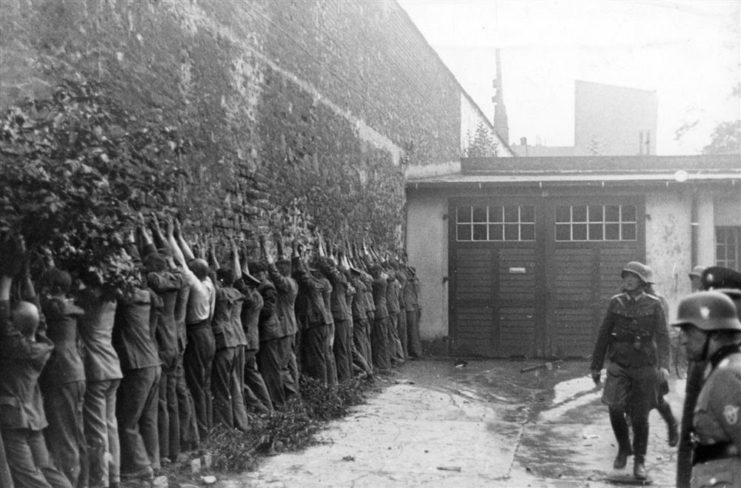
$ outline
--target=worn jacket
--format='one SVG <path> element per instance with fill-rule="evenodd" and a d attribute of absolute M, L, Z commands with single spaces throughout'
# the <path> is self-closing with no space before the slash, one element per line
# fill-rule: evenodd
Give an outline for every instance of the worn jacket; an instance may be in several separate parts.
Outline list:
<path fill-rule="evenodd" d="M 158 309 L 156 325 L 156 336 L 159 352 L 163 360 L 168 364 L 176 357 L 179 351 L 178 338 L 178 328 L 176 322 L 175 313 L 179 294 L 184 285 L 184 279 L 180 273 L 162 272 L 155 272 L 147 274 L 147 281 L 150 288 L 159 296 L 162 301 L 162 307 Z"/>
<path fill-rule="evenodd" d="M 28 340 L 12 327 L 10 316 L 10 304 L 6 301 L 0 301 L 0 429 L 28 429 L 39 432 L 48 425 L 45 415 L 41 393 L 38 381 L 41 373 L 51 354 L 54 347 L 52 341 L 42 335 L 34 342 Z"/>
<path fill-rule="evenodd" d="M 121 379 L 122 373 L 118 355 L 112 344 L 112 335 L 115 319 L 117 301 L 101 300 L 93 291 L 87 290 L 80 298 L 79 303 L 85 311 L 79 322 L 79 330 L 83 343 L 83 359 L 87 381 L 103 381 Z"/>
<path fill-rule="evenodd" d="M 296 334 L 298 330 L 296 321 L 295 304 L 298 292 L 298 283 L 291 277 L 283 276 L 274 264 L 270 264 L 268 270 L 270 279 L 276 289 L 277 293 L 276 314 L 278 319 L 283 337 Z"/>
<path fill-rule="evenodd" d="M 325 286 L 322 281 L 313 276 L 303 261 L 298 258 L 293 258 L 292 262 L 294 277 L 297 282 L 299 287 L 298 294 L 295 304 L 295 311 L 297 317 L 304 327 L 313 327 L 331 324 L 332 320 L 331 314 L 325 305 L 323 294 L 325 291 Z"/>
<path fill-rule="evenodd" d="M 247 340 L 243 326 L 241 316 L 245 298 L 244 294 L 234 287 L 218 287 L 216 293 L 215 311 L 211 326 L 215 340 L 215 345 L 217 350 L 230 347 L 242 346 L 247 344 Z"/>
<path fill-rule="evenodd" d="M 73 303 L 71 299 L 50 298 L 42 302 L 42 310 L 46 320 L 47 328 L 47 335 L 54 344 L 55 348 L 42 374 L 40 381 L 44 386 L 57 387 L 69 383 L 80 381 L 85 381 L 85 371 L 80 349 L 78 327 L 78 319 L 85 313 L 82 309 Z"/>
<path fill-rule="evenodd" d="M 162 363 L 157 350 L 155 332 L 159 311 L 162 307 L 162 302 L 155 292 L 149 289 L 136 288 L 119 300 L 116 308 L 112 342 L 120 360 L 121 367 L 124 371 L 148 368 L 158 366 Z"/>
<path fill-rule="evenodd" d="M 241 315 L 242 326 L 246 337 L 246 344 L 245 349 L 249 351 L 255 351 L 259 350 L 260 337 L 259 336 L 259 320 L 261 311 L 264 303 L 262 297 L 257 289 L 244 286 L 238 289 L 244 294 L 245 298 L 242 308 Z"/>

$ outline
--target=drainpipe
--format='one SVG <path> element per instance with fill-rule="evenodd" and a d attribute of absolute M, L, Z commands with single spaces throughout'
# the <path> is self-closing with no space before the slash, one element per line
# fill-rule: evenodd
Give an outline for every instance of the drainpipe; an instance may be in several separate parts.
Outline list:
<path fill-rule="evenodd" d="M 691 237 L 690 246 L 692 253 L 692 265 L 690 269 L 695 267 L 700 261 L 700 252 L 698 244 L 697 246 L 700 223 L 698 222 L 697 201 L 697 187 L 692 192 L 692 200 L 690 212 L 690 229 Z"/>

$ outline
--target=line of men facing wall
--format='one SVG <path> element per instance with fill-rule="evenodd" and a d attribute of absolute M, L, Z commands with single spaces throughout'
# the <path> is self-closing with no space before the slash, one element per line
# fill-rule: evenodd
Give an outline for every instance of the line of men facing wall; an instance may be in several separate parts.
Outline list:
<path fill-rule="evenodd" d="M 422 355 L 419 333 L 419 282 L 414 269 L 399 259 L 380 256 L 370 248 L 350 246 L 325 249 L 322 241 L 312 250 L 294 242 L 287 257 L 280 239 L 274 239 L 275 255 L 269 251 L 266 236 L 259 237 L 259 258 L 251 261 L 233 238 L 226 245 L 227 265 L 220 266 L 213 240 L 193 251 L 176 221 L 169 220 L 164 231 L 155 217 L 147 227 L 142 217 L 136 230 L 125 239 L 126 254 L 141 270 L 141 278 L 126 289 L 111 293 L 94 272 L 79 276 L 80 289 L 67 271 L 57 268 L 48 253 L 37 296 L 22 239 L 7 234 L 1 235 L 0 304 L 0 430 L 0 485 L 4 487 L 114 487 L 123 482 L 148 482 L 166 463 L 199 446 L 215 424 L 243 430 L 249 429 L 249 412 L 268 414 L 300 395 L 299 379 L 302 374 L 331 387 L 359 375 L 370 376 Z M 11 295 L 21 297 L 11 304 Z"/>

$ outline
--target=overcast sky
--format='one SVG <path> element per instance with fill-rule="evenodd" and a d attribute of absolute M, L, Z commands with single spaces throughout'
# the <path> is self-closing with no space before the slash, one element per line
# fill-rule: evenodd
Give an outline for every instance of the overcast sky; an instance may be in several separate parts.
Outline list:
<path fill-rule="evenodd" d="M 732 88 L 741 82 L 741 0 L 398 0 L 430 44 L 485 113 L 492 117 L 492 80 L 496 77 L 495 48 L 501 48 L 505 103 L 508 111 L 511 143 L 525 136 L 531 144 L 538 140 L 550 146 L 574 145 L 574 80 L 580 80 L 656 91 L 659 103 L 657 154 L 697 154 L 709 140 L 712 129 L 718 122 L 741 118 L 739 99 L 730 97 Z M 674 133 L 684 123 L 701 122 L 677 141 Z"/>

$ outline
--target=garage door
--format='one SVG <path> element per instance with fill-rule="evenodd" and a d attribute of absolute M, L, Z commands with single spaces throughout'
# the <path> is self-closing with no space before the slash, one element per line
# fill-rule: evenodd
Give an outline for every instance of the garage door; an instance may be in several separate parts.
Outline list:
<path fill-rule="evenodd" d="M 492 200 L 452 200 L 450 271 L 451 280 L 450 293 L 451 352 L 460 355 L 478 355 L 490 357 L 532 356 L 585 357 L 590 354 L 597 329 L 609 298 L 619 291 L 619 272 L 626 261 L 643 258 L 642 206 L 630 201 L 577 199 L 542 199 L 537 205 L 511 199 L 506 204 Z"/>

